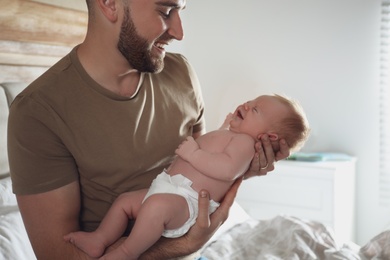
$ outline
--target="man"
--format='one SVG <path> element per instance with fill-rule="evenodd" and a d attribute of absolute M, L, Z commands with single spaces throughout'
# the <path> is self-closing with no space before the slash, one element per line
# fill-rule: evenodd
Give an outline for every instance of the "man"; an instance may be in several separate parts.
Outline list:
<path fill-rule="evenodd" d="M 205 132 L 203 112 L 204 108 L 199 85 L 195 73 L 183 56 L 165 53 L 164 47 L 174 39 L 180 40 L 184 37 L 180 14 L 185 5 L 185 0 L 87 0 L 89 17 L 87 34 L 83 43 L 76 47 L 65 57 L 34 82 L 16 98 L 10 110 L 8 148 L 13 187 L 30 240 L 38 259 L 89 259 L 87 255 L 63 240 L 63 235 L 79 230 L 91 231 L 95 229 L 116 197 L 126 191 L 135 191 L 149 186 L 152 179 L 173 160 L 175 147 L 185 138 L 190 135 L 196 138 Z M 209 219 L 207 210 L 209 198 L 208 191 L 201 191 L 199 197 L 199 213 L 197 223 L 185 236 L 175 239 L 162 239 L 142 255 L 141 259 L 167 259 L 188 255 L 199 249 L 212 235 L 228 216 L 228 211 L 234 199 L 239 183 L 235 184 L 226 196 L 220 207 Z M 280 150 L 275 156 L 271 144 L 266 135 L 256 147 L 258 153 L 247 176 L 261 175 L 273 169 L 273 161 L 288 157 L 289 150 L 284 141 L 280 141 Z"/>

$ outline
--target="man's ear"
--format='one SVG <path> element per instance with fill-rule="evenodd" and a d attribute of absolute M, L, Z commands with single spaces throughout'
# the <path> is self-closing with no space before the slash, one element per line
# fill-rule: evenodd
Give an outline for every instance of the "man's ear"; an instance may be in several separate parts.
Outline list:
<path fill-rule="evenodd" d="M 112 22 L 116 22 L 118 18 L 118 4 L 116 0 L 97 0 L 97 1 L 99 8 L 107 19 Z"/>

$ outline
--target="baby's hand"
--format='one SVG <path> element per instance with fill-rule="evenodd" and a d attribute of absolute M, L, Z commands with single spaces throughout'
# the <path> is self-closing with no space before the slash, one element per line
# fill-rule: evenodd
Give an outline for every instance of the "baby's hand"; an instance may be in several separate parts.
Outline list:
<path fill-rule="evenodd" d="M 199 146 L 192 136 L 189 136 L 179 145 L 175 152 L 176 154 L 182 158 L 187 161 L 189 161 L 192 155 L 195 151 L 199 149 Z"/>
<path fill-rule="evenodd" d="M 233 118 L 233 114 L 231 113 L 229 113 L 226 117 L 224 122 L 221 126 L 220 129 L 224 129 L 229 128 L 230 124 L 230 122 Z"/>

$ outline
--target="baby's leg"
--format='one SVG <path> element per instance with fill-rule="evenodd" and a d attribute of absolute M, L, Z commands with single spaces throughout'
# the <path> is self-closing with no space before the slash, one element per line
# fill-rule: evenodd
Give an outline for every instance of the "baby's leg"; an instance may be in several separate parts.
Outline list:
<path fill-rule="evenodd" d="M 75 232 L 64 236 L 64 239 L 72 243 L 91 257 L 99 257 L 104 253 L 105 249 L 119 239 L 126 229 L 128 223 L 128 219 L 135 219 L 137 215 L 147 191 L 146 189 L 137 191 L 125 193 L 121 195 L 116 199 L 97 229 L 93 232 Z"/>
<path fill-rule="evenodd" d="M 188 220 L 189 216 L 188 204 L 185 199 L 181 196 L 173 194 L 154 194 L 145 201 L 140 210 L 133 228 L 128 238 L 116 249 L 110 252 L 101 259 L 111 259 L 115 260 L 126 259 L 136 259 L 159 239 L 165 228 L 166 229 L 175 229 L 180 227 Z"/>

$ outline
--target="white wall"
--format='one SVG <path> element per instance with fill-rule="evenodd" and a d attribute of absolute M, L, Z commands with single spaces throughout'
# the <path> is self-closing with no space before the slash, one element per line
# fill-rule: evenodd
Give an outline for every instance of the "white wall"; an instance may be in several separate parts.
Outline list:
<path fill-rule="evenodd" d="M 197 72 L 202 86 L 206 104 L 206 118 L 209 130 L 214 129 L 221 123 L 225 115 L 240 103 L 249 99 L 258 94 L 273 92 L 282 93 L 298 99 L 306 110 L 312 129 L 312 135 L 303 151 L 325 151 L 344 152 L 357 157 L 357 243 L 363 244 L 380 231 L 390 222 L 390 211 L 381 209 L 378 205 L 378 145 L 379 141 L 378 120 L 378 101 L 380 0 L 245 0 L 241 1 L 229 0 L 188 0 L 184 16 L 185 40 L 175 47 L 187 56 Z"/>

